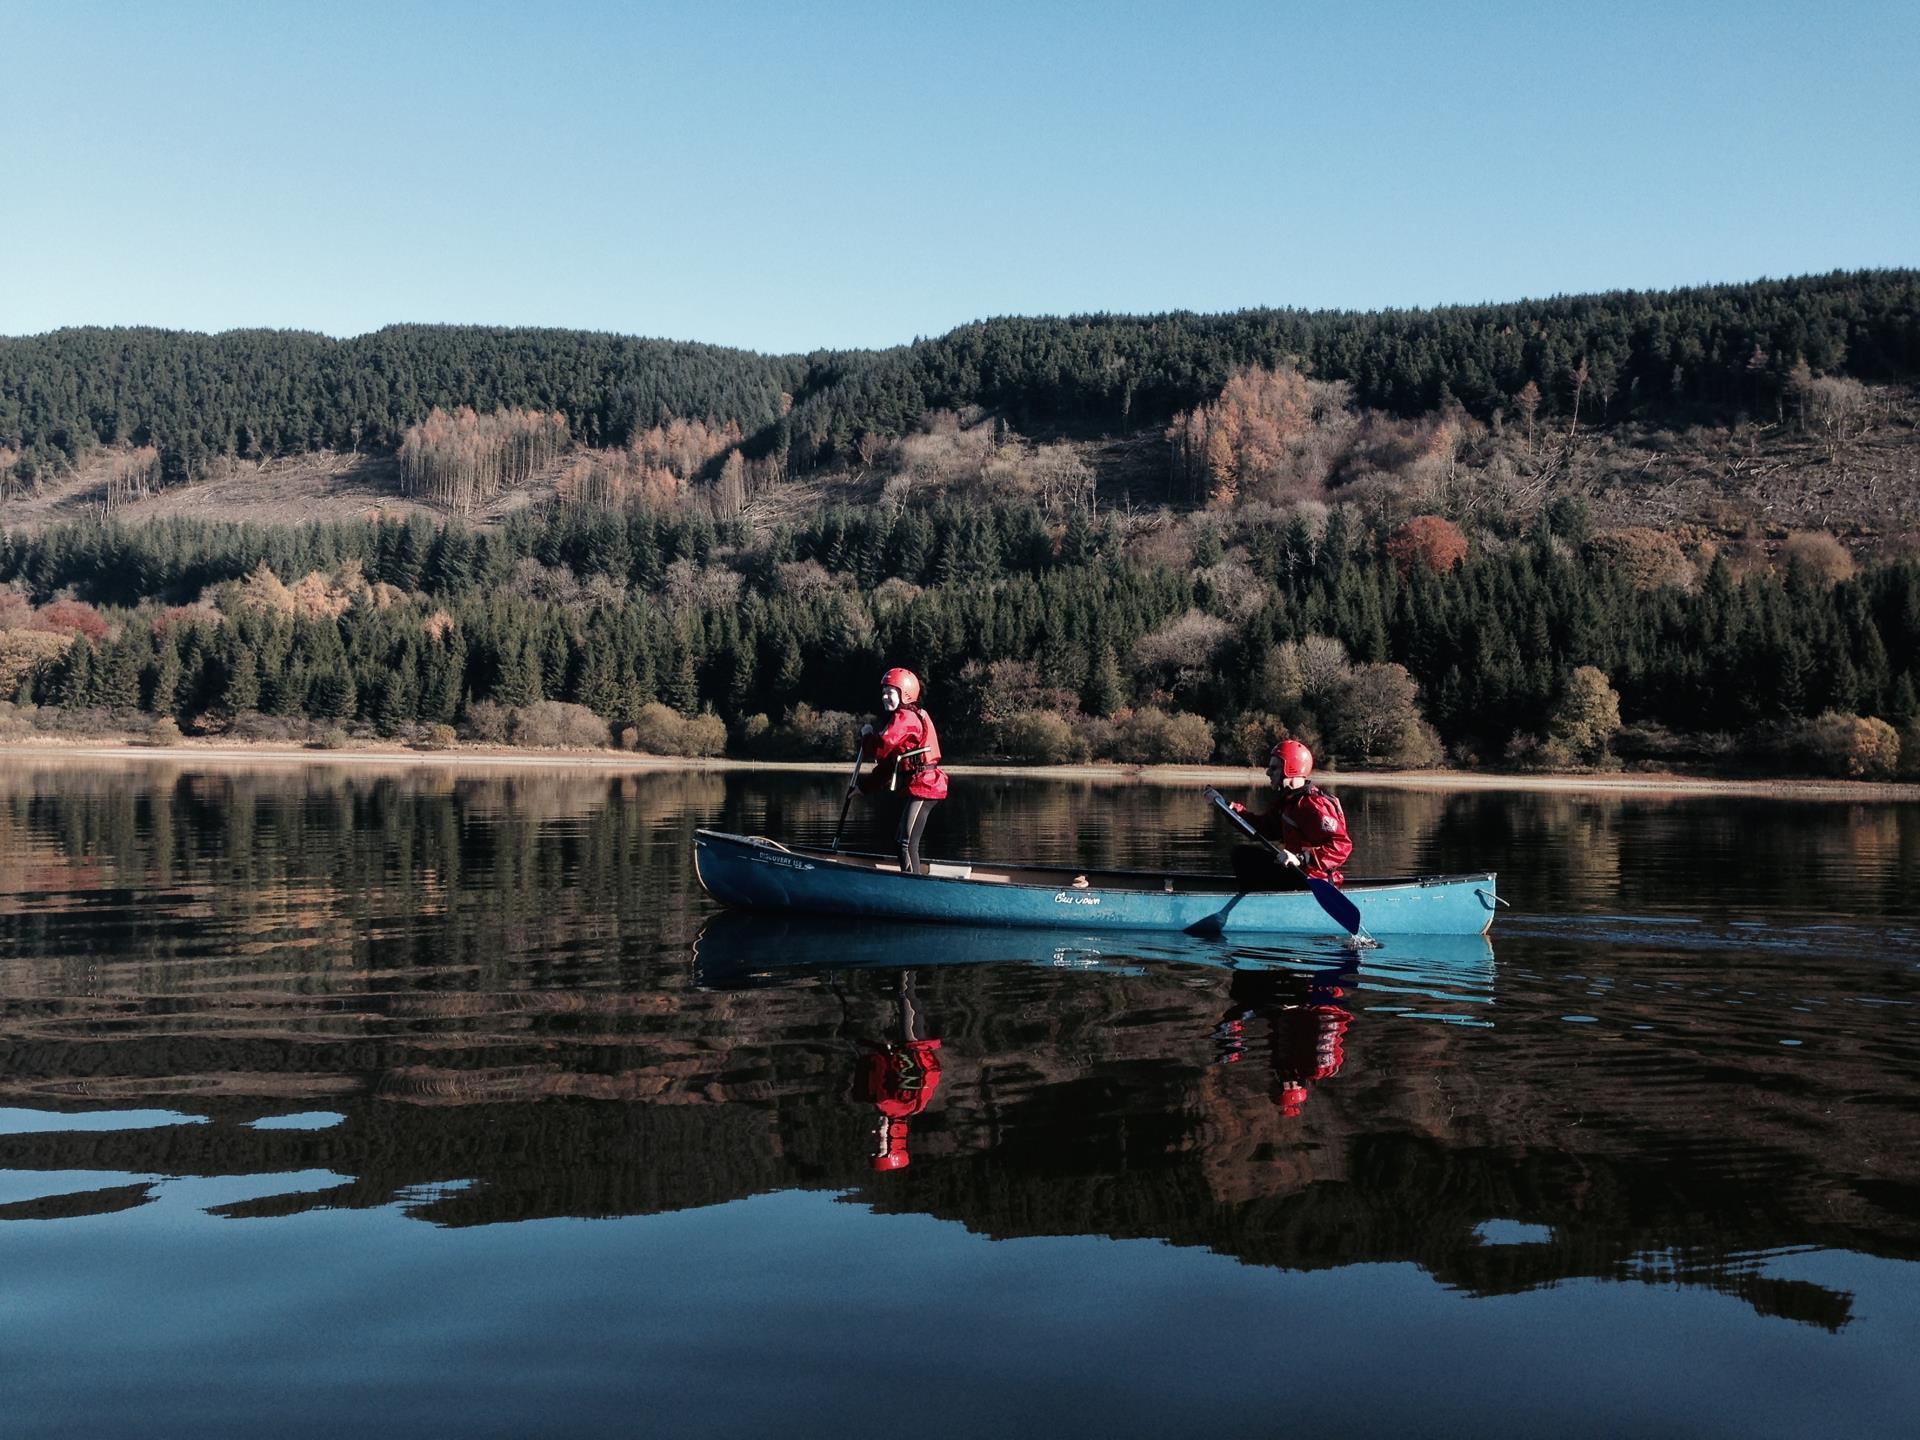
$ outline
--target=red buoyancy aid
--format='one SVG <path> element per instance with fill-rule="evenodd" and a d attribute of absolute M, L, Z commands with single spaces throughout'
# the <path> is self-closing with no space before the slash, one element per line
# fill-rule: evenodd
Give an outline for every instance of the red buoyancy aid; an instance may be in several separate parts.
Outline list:
<path fill-rule="evenodd" d="M 1352 1013 L 1338 1005 L 1323 1003 L 1288 1007 L 1274 1016 L 1270 1040 L 1273 1070 L 1279 1083 L 1275 1099 L 1286 1115 L 1298 1115 L 1311 1085 L 1338 1074 L 1344 1062 L 1344 1037 L 1352 1021 Z"/>
<path fill-rule="evenodd" d="M 1311 785 L 1297 792 L 1283 795 L 1278 807 L 1257 817 L 1254 823 L 1259 832 L 1301 856 L 1306 875 L 1339 884 L 1343 882 L 1342 868 L 1353 848 L 1342 806 L 1336 797 Z"/>
<path fill-rule="evenodd" d="M 926 800 L 944 800 L 949 793 L 948 778 L 940 767 L 942 756 L 937 730 L 930 715 L 915 704 L 903 704 L 894 711 L 885 729 L 867 737 L 862 751 L 876 762 L 860 786 L 867 793 L 894 788 L 899 779 L 905 778 L 907 795 Z"/>
<path fill-rule="evenodd" d="M 912 1041 L 870 1052 L 863 1065 L 864 1092 L 878 1113 L 874 1151 L 869 1160 L 875 1170 L 887 1171 L 905 1168 L 910 1164 L 908 1119 L 924 1111 L 937 1090 L 941 1079 L 940 1040 Z"/>
<path fill-rule="evenodd" d="M 941 1076 L 940 1039 L 913 1041 L 871 1052 L 866 1058 L 863 1077 L 866 1098 L 884 1115 L 890 1118 L 905 1118 L 919 1113 L 927 1107 L 939 1087 Z"/>

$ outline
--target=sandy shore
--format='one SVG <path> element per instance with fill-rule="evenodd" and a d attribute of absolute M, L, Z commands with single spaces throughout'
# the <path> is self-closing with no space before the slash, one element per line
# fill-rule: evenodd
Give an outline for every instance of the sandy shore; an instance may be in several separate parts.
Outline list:
<path fill-rule="evenodd" d="M 187 740 L 165 748 L 115 741 L 35 739 L 23 742 L 0 742 L 0 765 L 63 761 L 89 765 L 134 764 L 180 767 L 254 767 L 341 766 L 395 770 L 430 769 L 597 772 L 710 771 L 844 773 L 846 764 L 817 761 L 785 762 L 657 757 L 602 750 L 532 751 L 470 745 L 437 752 L 374 744 L 327 751 L 267 743 Z M 1438 770 L 1405 772 L 1325 772 L 1319 779 L 1330 789 L 1372 787 L 1443 791 L 1478 790 L 1715 795 L 1862 801 L 1920 801 L 1920 784 L 1818 780 L 1758 781 L 1644 772 L 1565 775 L 1513 774 Z M 1134 785 L 1255 787 L 1264 784 L 1264 773 L 1251 768 L 1167 765 L 1148 766 L 1102 765 L 1035 766 L 956 764 L 945 767 L 955 777 L 1040 778 Z"/>

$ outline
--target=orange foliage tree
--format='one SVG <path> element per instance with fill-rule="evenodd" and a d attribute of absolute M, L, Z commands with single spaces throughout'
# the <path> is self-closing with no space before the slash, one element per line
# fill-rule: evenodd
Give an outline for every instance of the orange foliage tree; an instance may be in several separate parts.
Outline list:
<path fill-rule="evenodd" d="M 1411 574 L 1416 563 L 1424 562 L 1438 573 L 1445 574 L 1466 559 L 1469 549 L 1467 538 L 1456 524 L 1440 516 L 1424 515 L 1413 518 L 1392 531 L 1385 541 L 1386 554 L 1395 562 L 1403 577 Z"/>
<path fill-rule="evenodd" d="M 79 601 L 62 600 L 52 602 L 40 608 L 35 617 L 35 628 L 70 635 L 82 635 L 97 644 L 103 641 L 108 629 L 107 621 L 93 605 Z"/>
<path fill-rule="evenodd" d="M 1276 369 L 1247 368 L 1236 372 L 1214 402 L 1177 414 L 1167 432 L 1175 478 L 1188 486 L 1191 493 L 1222 503 L 1231 503 L 1249 483 L 1279 475 L 1288 468 L 1293 445 L 1313 429 L 1318 405 L 1314 388 L 1295 366 Z"/>

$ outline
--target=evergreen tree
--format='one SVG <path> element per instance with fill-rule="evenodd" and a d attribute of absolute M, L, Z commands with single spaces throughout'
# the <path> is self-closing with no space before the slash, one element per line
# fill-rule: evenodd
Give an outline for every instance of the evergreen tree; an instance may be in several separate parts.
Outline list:
<path fill-rule="evenodd" d="M 540 667 L 531 637 L 522 635 L 508 640 L 500 657 L 499 668 L 491 698 L 502 705 L 517 707 L 533 704 L 543 698 L 540 682 Z"/>
<path fill-rule="evenodd" d="M 415 723 L 419 707 L 419 691 L 416 673 L 411 667 L 389 669 L 379 679 L 372 716 L 379 734 L 389 737 L 397 735 Z"/>
<path fill-rule="evenodd" d="M 161 717 L 177 715 L 184 671 L 180 655 L 171 634 L 161 641 L 157 657 L 151 669 L 144 709 Z"/>
<path fill-rule="evenodd" d="M 687 644 L 676 645 L 674 666 L 667 696 L 667 703 L 682 715 L 691 716 L 699 713 L 699 695 L 696 664 L 691 646 Z"/>
<path fill-rule="evenodd" d="M 226 679 L 221 698 L 222 706 L 231 713 L 237 714 L 261 708 L 261 688 L 257 663 L 253 650 L 244 643 L 235 643 L 226 656 Z"/>
<path fill-rule="evenodd" d="M 56 672 L 51 688 L 51 694 L 55 703 L 66 709 L 86 708 L 97 704 L 95 682 L 95 656 L 92 645 L 85 636 L 76 634 Z"/>
<path fill-rule="evenodd" d="M 1112 647 L 1103 641 L 1088 672 L 1079 694 L 1080 707 L 1086 714 L 1100 717 L 1111 716 L 1124 705 L 1126 696 Z"/>
<path fill-rule="evenodd" d="M 343 655 L 336 655 L 316 667 L 308 687 L 307 710 L 313 716 L 320 719 L 345 720 L 357 714 L 358 696 L 353 676 Z"/>
<path fill-rule="evenodd" d="M 119 639 L 110 644 L 95 671 L 95 703 L 116 711 L 139 709 L 141 700 L 141 674 L 147 647 L 138 639 L 139 631 L 129 625 Z"/>

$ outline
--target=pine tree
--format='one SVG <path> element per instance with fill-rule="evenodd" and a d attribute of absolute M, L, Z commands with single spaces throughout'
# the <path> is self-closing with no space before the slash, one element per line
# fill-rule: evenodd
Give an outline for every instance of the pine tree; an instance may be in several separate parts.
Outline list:
<path fill-rule="evenodd" d="M 416 722 L 419 706 L 419 690 L 416 672 L 410 667 L 389 669 L 379 678 L 377 695 L 373 709 L 373 719 L 380 734 L 389 737 L 396 735 Z"/>
<path fill-rule="evenodd" d="M 626 709 L 619 664 L 613 646 L 604 634 L 590 630 L 585 643 L 581 676 L 577 700 L 608 721 L 617 721 L 630 718 L 633 712 Z"/>
<path fill-rule="evenodd" d="M 51 688 L 52 699 L 65 710 L 87 708 L 96 704 L 95 675 L 95 657 L 92 645 L 84 636 L 76 635 L 59 667 Z"/>
<path fill-rule="evenodd" d="M 308 688 L 307 711 L 316 718 L 340 720 L 350 719 L 357 713 L 358 696 L 353 677 L 343 655 L 336 655 L 318 665 Z"/>
<path fill-rule="evenodd" d="M 699 696 L 696 665 L 691 645 L 682 643 L 676 646 L 675 663 L 666 702 L 682 715 L 691 716 L 699 712 Z"/>
<path fill-rule="evenodd" d="M 1080 707 L 1086 714 L 1100 717 L 1111 716 L 1124 705 L 1126 695 L 1112 646 L 1103 642 L 1089 670 L 1079 696 Z"/>
<path fill-rule="evenodd" d="M 177 714 L 183 671 L 182 659 L 170 634 L 161 644 L 158 657 L 151 669 L 145 708 L 152 713 L 162 716 L 173 716 Z"/>
<path fill-rule="evenodd" d="M 426 656 L 419 713 L 422 722 L 451 724 L 459 715 L 465 696 L 467 647 L 460 633 L 456 630 L 447 634 L 439 641 L 429 646 Z"/>
<path fill-rule="evenodd" d="M 101 664 L 96 669 L 95 689 L 96 703 L 113 710 L 138 710 L 141 698 L 141 673 L 145 647 L 133 638 L 138 632 L 130 626 L 121 638 L 108 647 Z"/>
<path fill-rule="evenodd" d="M 508 639 L 501 655 L 499 669 L 491 698 L 502 705 L 520 707 L 535 703 L 542 698 L 539 663 L 532 639 L 523 634 Z"/>
<path fill-rule="evenodd" d="M 261 707 L 261 687 L 258 667 L 253 649 L 244 644 L 235 644 L 226 658 L 226 680 L 221 699 L 224 709 L 234 714 L 252 711 Z"/>

